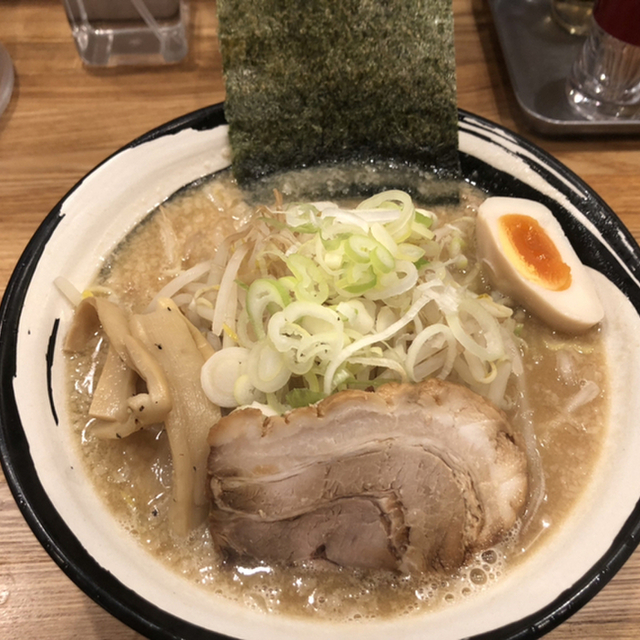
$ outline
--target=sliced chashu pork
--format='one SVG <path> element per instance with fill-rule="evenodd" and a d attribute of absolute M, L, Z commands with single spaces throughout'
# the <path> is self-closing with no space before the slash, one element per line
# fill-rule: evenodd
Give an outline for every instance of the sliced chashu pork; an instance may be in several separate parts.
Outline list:
<path fill-rule="evenodd" d="M 514 526 L 525 505 L 527 493 L 527 464 L 525 454 L 515 442 L 505 415 L 481 397 L 461 386 L 436 380 L 415 384 L 388 384 L 373 392 L 350 390 L 338 393 L 313 406 L 294 410 L 284 416 L 266 417 L 257 409 L 240 409 L 221 419 L 209 434 L 210 453 L 211 529 L 215 544 L 228 555 L 287 563 L 322 558 L 342 566 L 384 568 L 416 573 L 460 567 L 468 553 L 493 544 Z"/>

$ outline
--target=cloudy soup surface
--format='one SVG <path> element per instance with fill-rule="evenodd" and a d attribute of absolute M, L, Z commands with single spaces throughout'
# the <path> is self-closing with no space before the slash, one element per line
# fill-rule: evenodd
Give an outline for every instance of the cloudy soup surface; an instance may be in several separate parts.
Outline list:
<path fill-rule="evenodd" d="M 95 489 L 130 536 L 181 576 L 211 592 L 261 611 L 344 620 L 354 620 L 416 614 L 434 607 L 448 607 L 490 588 L 521 560 L 551 537 L 581 497 L 596 465 L 607 432 L 608 398 L 606 360 L 601 332 L 598 326 L 576 337 L 555 332 L 510 300 L 503 300 L 513 311 L 515 340 L 522 363 L 522 373 L 508 382 L 501 407 L 521 442 L 525 423 L 532 425 L 534 449 L 529 448 L 529 500 L 521 518 L 499 543 L 477 551 L 458 570 L 408 576 L 385 570 L 354 569 L 312 562 L 283 567 L 258 560 L 227 560 L 217 552 L 206 521 L 185 536 L 176 535 L 168 524 L 173 469 L 167 434 L 162 424 L 148 426 L 124 438 L 106 439 L 95 437 L 89 406 L 107 355 L 108 339 L 98 330 L 82 351 L 68 355 L 69 397 L 76 439 Z M 114 301 L 127 313 L 144 313 L 158 291 L 180 273 L 213 258 L 225 240 L 262 212 L 246 202 L 230 174 L 223 172 L 178 192 L 154 211 L 122 240 L 87 291 Z M 487 195 L 463 182 L 459 204 L 424 207 L 435 213 L 438 228 L 449 230 L 455 240 L 444 247 L 452 274 L 460 283 L 479 294 L 493 294 L 478 264 L 475 247 L 475 217 Z M 453 381 L 464 384 L 454 373 Z"/>

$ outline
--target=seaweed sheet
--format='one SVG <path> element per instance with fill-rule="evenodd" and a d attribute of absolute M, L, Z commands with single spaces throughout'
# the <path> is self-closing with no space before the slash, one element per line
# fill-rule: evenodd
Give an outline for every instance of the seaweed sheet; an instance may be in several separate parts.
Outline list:
<path fill-rule="evenodd" d="M 375 169 L 365 173 L 383 184 L 397 167 L 411 167 L 420 174 L 456 179 L 460 171 L 457 150 L 457 105 L 451 0 L 218 0 L 219 31 L 227 95 L 225 106 L 236 178 L 242 185 L 281 172 L 304 167 L 364 163 Z"/>

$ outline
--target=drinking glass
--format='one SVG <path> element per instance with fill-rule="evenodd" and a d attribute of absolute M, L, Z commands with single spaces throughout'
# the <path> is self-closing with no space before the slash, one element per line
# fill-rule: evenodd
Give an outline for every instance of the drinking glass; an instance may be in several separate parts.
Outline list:
<path fill-rule="evenodd" d="M 640 0 L 597 0 L 594 7 L 592 24 L 589 34 L 577 59 L 574 63 L 567 82 L 567 94 L 571 105 L 579 113 L 590 120 L 640 118 Z"/>

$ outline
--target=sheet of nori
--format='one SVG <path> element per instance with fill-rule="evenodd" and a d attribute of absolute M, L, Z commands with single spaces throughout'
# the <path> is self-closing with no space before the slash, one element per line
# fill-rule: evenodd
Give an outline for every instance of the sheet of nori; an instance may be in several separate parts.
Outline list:
<path fill-rule="evenodd" d="M 225 75 L 226 91 L 225 114 L 230 126 L 234 173 L 241 184 L 278 172 L 306 167 L 358 161 L 411 165 L 451 179 L 457 177 L 459 169 L 457 150 L 457 101 L 451 0 L 218 0 L 219 35 Z"/>

